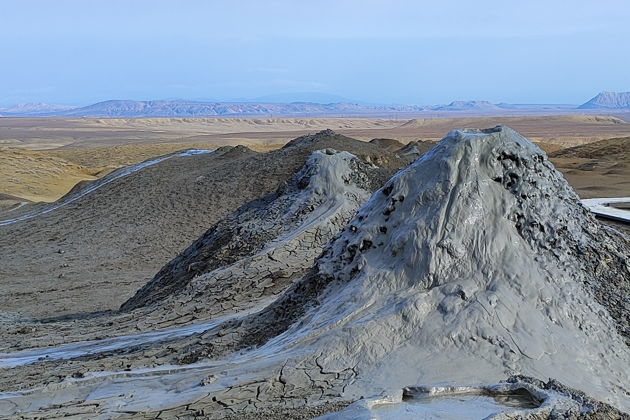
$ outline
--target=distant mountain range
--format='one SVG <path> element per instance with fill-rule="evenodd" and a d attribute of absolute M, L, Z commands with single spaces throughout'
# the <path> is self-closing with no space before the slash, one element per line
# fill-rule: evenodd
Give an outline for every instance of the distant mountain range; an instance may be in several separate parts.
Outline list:
<path fill-rule="evenodd" d="M 546 113 L 571 113 L 583 110 L 621 110 L 630 109 L 630 92 L 602 92 L 583 105 L 543 104 L 514 104 L 500 103 L 496 104 L 486 101 L 454 101 L 447 105 L 422 106 L 416 105 L 370 105 L 347 102 L 322 103 L 306 102 L 297 102 L 283 103 L 273 101 L 281 98 L 271 98 L 267 101 L 237 102 L 223 102 L 172 100 L 139 101 L 131 100 L 110 100 L 82 107 L 78 107 L 37 103 L 23 104 L 0 109 L 0 116 L 46 116 L 69 117 L 113 117 L 124 118 L 147 117 L 260 117 L 369 116 L 390 116 L 400 114 L 416 114 L 430 116 L 447 112 L 458 112 L 472 115 L 483 114 Z"/>
<path fill-rule="evenodd" d="M 23 104 L 19 104 L 4 108 L 0 107 L 0 115 L 26 115 L 33 116 L 37 115 L 68 111 L 77 108 L 76 106 L 58 105 L 41 103 L 25 103 Z"/>
<path fill-rule="evenodd" d="M 500 105 L 494 104 L 490 102 L 486 101 L 455 101 L 447 105 L 440 105 L 432 108 L 433 110 L 446 111 L 484 110 L 499 110 L 501 109 Z"/>
<path fill-rule="evenodd" d="M 110 100 L 83 107 L 61 110 L 50 109 L 49 113 L 38 109 L 36 113 L 25 111 L 14 112 L 16 107 L 4 110 L 0 108 L 0 115 L 9 116 L 53 116 L 76 117 L 120 117 L 124 118 L 143 117 L 194 117 L 253 116 L 269 117 L 280 116 L 327 116 L 364 115 L 403 112 L 422 112 L 427 107 L 402 105 L 390 106 L 368 106 L 349 103 L 336 103 L 324 104 L 305 102 L 279 103 L 251 102 L 211 102 L 176 100 L 137 101 L 131 100 Z"/>
<path fill-rule="evenodd" d="M 317 92 L 299 92 L 295 93 L 283 93 L 261 96 L 246 100 L 238 101 L 239 102 L 249 102 L 272 103 L 283 103 L 304 102 L 324 104 L 335 103 L 357 103 L 362 104 L 362 103 L 343 96 L 336 95 Z"/>

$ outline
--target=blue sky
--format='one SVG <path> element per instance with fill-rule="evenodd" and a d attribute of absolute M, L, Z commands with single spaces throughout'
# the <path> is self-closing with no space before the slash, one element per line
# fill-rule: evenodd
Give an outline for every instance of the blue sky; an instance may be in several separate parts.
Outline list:
<path fill-rule="evenodd" d="M 433 104 L 472 99 L 519 103 L 582 103 L 602 90 L 629 91 L 630 83 L 630 3 L 626 0 L 573 1 L 555 0 L 416 1 L 324 0 L 313 1 L 73 0 L 0 0 L 0 105 L 28 102 L 41 102 L 83 105 L 107 99 L 186 99 L 229 100 L 302 92 L 322 92 L 371 103 Z"/>

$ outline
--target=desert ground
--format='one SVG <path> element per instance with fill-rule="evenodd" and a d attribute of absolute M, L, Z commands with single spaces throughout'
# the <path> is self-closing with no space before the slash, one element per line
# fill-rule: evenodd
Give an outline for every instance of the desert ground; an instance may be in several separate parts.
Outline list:
<path fill-rule="evenodd" d="M 0 145 L 34 149 L 67 149 L 83 147 L 169 143 L 202 143 L 217 146 L 241 144 L 263 149 L 277 147 L 296 137 L 328 128 L 357 139 L 368 140 L 375 138 L 393 138 L 405 143 L 414 140 L 439 140 L 451 129 L 466 127 L 487 127 L 503 124 L 513 127 L 533 141 L 565 146 L 582 144 L 607 138 L 620 137 L 628 133 L 627 126 L 630 114 L 611 115 L 569 115 L 506 117 L 480 117 L 396 119 L 350 118 L 138 118 L 134 119 L 102 118 L 0 118 Z"/>
<path fill-rule="evenodd" d="M 561 149 L 587 144 L 599 140 L 630 137 L 629 115 L 621 114 L 616 116 L 596 115 L 573 115 L 502 117 L 431 118 L 404 120 L 388 119 L 306 118 L 217 118 L 195 119 L 180 118 L 132 119 L 0 118 L 0 194 L 6 194 L 1 202 L 7 206 L 24 201 L 53 201 L 64 195 L 79 181 L 96 179 L 119 167 L 187 148 L 214 148 L 241 145 L 260 152 L 276 149 L 296 137 L 329 128 L 353 138 L 366 141 L 377 138 L 397 140 L 402 146 L 412 141 L 435 142 L 452 129 L 467 127 L 491 127 L 502 123 L 517 130 L 551 154 Z M 614 153 L 601 159 L 603 164 L 582 155 L 572 160 L 559 156 L 553 160 L 585 197 L 627 195 L 628 168 L 621 156 L 617 162 Z M 602 176 L 613 181 L 600 182 Z"/>
<path fill-rule="evenodd" d="M 242 410 L 270 417 L 306 418 L 341 409 L 379 387 L 364 378 L 382 376 L 389 388 L 414 384 L 418 377 L 404 370 L 405 360 L 447 366 L 450 379 L 465 382 L 470 363 L 479 364 L 480 381 L 492 382 L 511 376 L 509 382 L 477 390 L 485 396 L 523 390 L 560 406 L 614 416 L 630 407 L 627 387 L 629 283 L 627 224 L 613 222 L 601 224 L 579 204 L 578 198 L 630 196 L 630 123 L 622 116 L 554 116 L 411 119 L 112 119 L 0 118 L 0 365 L 1 413 L 46 418 L 65 416 L 167 416 L 226 418 Z M 452 129 L 493 127 L 506 124 L 539 146 L 562 175 L 554 171 L 538 148 L 509 128 L 463 131 L 439 142 Z M 608 404 L 595 403 L 560 385 L 526 377 L 550 375 Z M 382 339 L 391 328 L 433 350 L 410 349 L 396 339 Z M 486 317 L 498 296 L 512 306 L 526 308 L 513 314 L 497 306 L 496 318 Z M 580 370 L 567 375 L 576 360 L 607 376 Z M 428 334 L 441 328 L 449 330 L 449 340 L 437 341 Z M 483 264 L 467 260 L 466 248 L 480 253 Z M 483 139 L 470 154 L 465 145 L 477 136 Z M 472 355 L 493 353 L 503 365 Z M 422 377 L 441 382 L 435 371 L 424 369 Z M 392 375 L 374 357 L 398 366 Z M 491 287 L 478 282 L 491 274 L 497 280 Z M 413 300 L 410 291 L 423 296 L 428 287 L 427 301 Z M 469 321 L 481 325 L 471 339 Z M 457 285 L 441 283 L 444 278 L 462 279 Z M 602 345 L 603 336 L 615 342 L 613 348 Z M 452 341 L 456 356 L 443 352 Z M 58 346 L 49 361 L 46 348 Z M 555 351 L 557 344 L 566 349 L 568 356 Z M 354 418 L 355 403 L 345 418 Z M 483 212 L 490 220 L 475 220 Z M 333 313 L 334 323 L 323 321 Z"/>

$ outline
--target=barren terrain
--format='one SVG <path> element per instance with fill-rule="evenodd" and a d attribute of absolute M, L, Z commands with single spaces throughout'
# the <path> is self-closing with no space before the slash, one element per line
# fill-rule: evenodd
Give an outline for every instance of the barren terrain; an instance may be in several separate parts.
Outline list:
<path fill-rule="evenodd" d="M 118 170 L 76 188 L 55 204 L 29 204 L 0 213 L 1 294 L 0 414 L 36 417 L 228 418 L 232 415 L 302 418 L 343 409 L 338 418 L 371 419 L 384 399 L 397 410 L 433 410 L 422 398 L 433 393 L 470 395 L 459 399 L 465 411 L 490 403 L 490 410 L 523 410 L 525 419 L 541 419 L 550 407 L 565 418 L 619 418 L 630 405 L 627 388 L 628 344 L 628 237 L 599 223 L 540 149 L 506 126 L 489 129 L 454 131 L 437 144 L 416 140 L 394 151 L 405 141 L 361 141 L 327 130 L 293 139 L 281 148 L 261 153 L 243 146 L 220 146 L 212 152 L 193 150 L 143 162 L 135 171 Z M 626 136 L 567 148 L 550 140 L 545 145 L 557 159 L 592 159 L 605 168 L 626 160 Z M 607 177 L 601 191 L 626 192 L 627 183 Z M 90 148 L 73 148 L 74 158 L 89 166 Z M 461 385 L 453 388 L 417 386 L 446 381 Z M 126 155 L 116 148 L 109 158 L 124 159 Z M 565 383 L 515 376 L 514 372 Z M 493 403 L 477 397 L 497 397 Z"/>
<path fill-rule="evenodd" d="M 420 199 L 434 204 L 443 185 L 479 185 L 504 201 L 506 189 L 520 201 L 513 215 L 502 215 L 487 228 L 501 225 L 509 238 L 515 226 L 530 243 L 542 240 L 538 233 L 508 222 L 526 207 L 541 206 L 530 214 L 529 226 L 539 226 L 539 217 L 552 210 L 540 232 L 562 232 L 557 218 L 567 218 L 573 236 L 560 239 L 588 243 L 608 266 L 603 272 L 588 258 L 576 276 L 585 276 L 586 292 L 556 284 L 553 293 L 593 306 L 583 320 L 615 337 L 617 349 L 628 338 L 626 269 L 621 263 L 626 247 L 627 224 L 609 223 L 615 230 L 601 229 L 532 145 L 507 128 L 471 132 L 435 142 L 453 128 L 464 126 L 484 127 L 506 122 L 531 136 L 582 198 L 630 196 L 630 124 L 611 116 L 574 116 L 395 120 L 355 119 L 1 119 L 0 177 L 0 340 L 4 343 L 0 363 L 9 375 L 0 375 L 0 386 L 8 390 L 44 386 L 25 397 L 0 397 L 0 413 L 32 412 L 37 416 L 117 414 L 118 396 L 107 396 L 105 405 L 91 403 L 91 393 L 143 388 L 145 397 L 125 399 L 126 414 L 157 416 L 163 407 L 171 407 L 168 414 L 195 417 L 201 412 L 219 418 L 240 410 L 299 418 L 343 409 L 357 397 L 345 388 L 361 381 L 355 366 L 374 367 L 364 356 L 341 367 L 321 351 L 304 359 L 282 340 L 285 332 L 309 322 L 318 330 L 318 314 L 310 321 L 303 310 L 317 294 L 348 281 L 343 275 L 326 286 L 340 269 L 351 277 L 363 271 L 367 277 L 393 263 L 409 232 L 432 223 L 430 215 L 412 205 Z M 497 356 L 532 373 L 541 368 L 513 355 L 515 351 L 552 353 L 555 343 L 540 332 L 518 338 L 515 349 L 504 354 L 505 338 L 487 339 Z M 229 389 L 215 381 L 225 357 L 236 357 L 246 370 L 233 373 L 280 379 L 255 383 L 257 403 L 248 404 L 252 386 L 228 375 Z M 475 156 L 446 150 L 479 134 L 489 139 L 482 155 L 495 155 L 496 159 L 455 163 Z M 594 384 L 589 390 L 600 399 L 626 406 L 606 377 L 578 373 Z M 383 285 L 370 293 L 341 291 L 316 299 L 344 309 L 362 293 L 371 299 L 385 290 Z M 419 258 L 413 271 L 424 265 L 422 255 L 465 255 L 445 238 L 431 252 L 413 251 L 404 261 Z M 453 295 L 447 282 L 439 311 L 448 314 L 468 299 L 468 285 Z M 499 384 L 477 392 L 490 393 L 524 387 L 550 401 L 557 397 L 517 378 L 518 385 Z M 529 311 L 520 311 L 516 323 L 535 325 L 543 331 L 557 326 L 536 316 L 535 301 Z M 358 254 L 367 255 L 391 236 L 392 259 L 380 262 L 380 252 L 348 265 Z M 557 361 L 538 363 L 575 387 L 586 383 L 564 374 Z M 493 161 L 500 161 L 506 176 L 493 177 L 493 186 L 479 180 L 480 171 L 495 171 Z M 626 359 L 610 355 L 597 362 L 612 375 Z M 495 381 L 509 373 L 489 363 L 480 379 Z M 389 384 L 416 383 L 419 373 L 398 371 Z M 471 182 L 442 183 L 452 166 Z M 486 326 L 502 335 L 506 319 L 490 317 Z M 357 334 L 367 350 L 375 337 L 370 329 Z M 356 402 L 340 415 L 350 418 L 365 407 Z M 409 216 L 390 221 L 390 213 L 408 206 Z M 365 354 L 377 353 L 398 340 L 393 336 Z M 50 397 L 48 387 L 60 381 L 63 394 Z M 369 196 L 401 168 L 406 168 L 379 193 Z M 403 271 L 404 285 L 413 283 L 419 274 Z M 467 203 L 459 203 L 462 221 L 471 217 Z M 462 382 L 465 369 L 463 365 L 448 374 Z M 476 343 L 459 358 L 477 357 Z M 502 210 L 483 200 L 486 214 Z M 437 381 L 443 377 L 426 371 L 421 378 Z M 392 185 L 405 179 L 400 194 L 391 192 Z M 186 392 L 170 395 L 173 381 Z M 442 236 L 438 232 L 417 231 L 421 237 Z M 478 235 L 464 227 L 458 238 Z M 354 237 L 374 223 L 364 240 Z M 616 412 L 604 404 L 591 412 Z M 407 222 L 426 217 L 429 221 L 402 227 Z M 575 358 L 591 358 L 593 353 L 579 351 Z M 302 407 L 286 415 L 285 404 Z M 599 342 L 585 335 L 588 346 L 597 347 Z M 546 195 L 530 184 L 555 190 Z M 389 335 L 381 324 L 378 341 Z M 564 340 L 579 336 L 583 324 Z M 379 284 L 376 277 L 358 288 Z M 382 284 L 395 285 L 399 277 L 392 277 Z M 447 230 L 468 224 L 449 222 Z M 600 317 L 600 304 L 612 318 Z M 332 331 L 315 340 L 332 340 Z M 462 319 L 481 315 L 474 309 Z M 363 219 L 372 205 L 371 222 Z M 336 322 L 346 322 L 346 316 L 338 313 Z M 90 385 L 71 382 L 85 377 Z M 335 246 L 338 231 L 344 245 Z M 390 278 L 397 267 L 382 272 Z M 535 252 L 545 256 L 547 244 Z M 449 206 L 438 204 L 437 214 Z M 322 394 L 314 401 L 312 389 Z M 359 214 L 344 228 L 359 207 Z M 461 273 L 443 278 L 463 278 Z"/>
<path fill-rule="evenodd" d="M 626 135 L 630 130 L 630 122 L 618 117 L 602 115 L 555 115 L 549 116 L 440 118 L 400 119 L 346 118 L 140 118 L 136 119 L 96 118 L 0 118 L 0 145 L 37 149 L 89 147 L 132 144 L 179 143 L 205 143 L 217 146 L 239 144 L 266 147 L 282 145 L 294 137 L 328 128 L 349 136 L 363 140 L 369 140 L 378 137 L 396 139 L 405 143 L 412 140 L 439 140 L 449 130 L 464 127 L 487 127 L 503 124 L 516 128 L 531 140 L 563 145 L 576 145 L 602 139 Z"/>
<path fill-rule="evenodd" d="M 47 206 L 28 202 L 51 202 L 68 193 L 78 181 L 94 181 L 120 167 L 188 148 L 218 149 L 215 153 L 169 160 L 113 182 L 79 202 L 70 204 L 63 213 L 52 212 L 27 223 L 7 226 L 0 242 L 4 254 L 0 275 L 5 285 L 1 298 L 3 310 L 20 312 L 29 316 L 56 316 L 72 313 L 115 309 L 166 262 L 217 220 L 247 201 L 271 192 L 281 180 L 287 179 L 313 150 L 329 147 L 352 152 L 372 163 L 394 170 L 430 150 L 434 140 L 456 125 L 483 126 L 506 120 L 499 118 L 414 120 L 410 121 L 355 119 L 266 120 L 252 119 L 63 119 L 2 118 L 0 133 L 20 132 L 20 140 L 0 149 L 0 219 L 16 217 Z M 615 133 L 630 133 L 630 124 L 608 117 L 553 116 L 545 117 L 509 118 L 510 123 L 537 135 L 551 160 L 583 198 L 630 196 L 630 137 L 591 141 Z M 278 147 L 300 130 L 310 132 L 326 125 L 332 125 L 342 132 L 356 133 L 368 143 L 341 136 L 322 139 L 289 152 Z M 249 147 L 219 146 L 237 142 L 237 136 L 246 137 Z M 65 145 L 53 149 L 45 136 Z M 239 129 L 259 130 L 240 134 L 228 133 Z M 568 148 L 559 138 L 571 138 Z M 204 141 L 190 142 L 191 138 L 204 137 Z M 215 134 L 201 135 L 204 129 Z M 97 287 L 98 292 L 84 293 Z"/>
<path fill-rule="evenodd" d="M 549 153 L 568 147 L 576 146 L 614 137 L 626 137 L 630 135 L 630 123 L 621 118 L 602 115 L 558 115 L 552 116 L 439 118 L 429 118 L 409 120 L 357 118 L 144 118 L 137 119 L 57 118 L 0 118 L 0 192 L 16 197 L 15 204 L 23 200 L 40 201 L 53 201 L 69 191 L 76 182 L 102 176 L 116 168 L 135 163 L 157 156 L 189 148 L 215 149 L 222 146 L 240 144 L 258 152 L 276 149 L 295 137 L 328 128 L 359 140 L 388 139 L 387 150 L 393 150 L 391 140 L 403 145 L 411 141 L 437 141 L 452 129 L 464 127 L 489 127 L 504 123 L 518 130 Z M 608 176 L 611 169 L 604 165 L 594 166 L 585 177 L 597 181 L 590 184 L 577 175 L 579 161 L 554 160 L 560 169 L 570 171 L 580 192 L 589 197 L 601 194 L 623 194 L 625 186 L 599 182 L 599 176 Z M 630 173 L 619 165 L 614 168 L 620 179 Z M 36 153 L 17 149 L 37 150 Z"/>
<path fill-rule="evenodd" d="M 558 150 L 550 154 L 550 158 L 571 184 L 579 193 L 582 198 L 607 197 L 619 197 L 630 196 L 630 137 L 622 137 L 603 140 L 579 146 Z"/>

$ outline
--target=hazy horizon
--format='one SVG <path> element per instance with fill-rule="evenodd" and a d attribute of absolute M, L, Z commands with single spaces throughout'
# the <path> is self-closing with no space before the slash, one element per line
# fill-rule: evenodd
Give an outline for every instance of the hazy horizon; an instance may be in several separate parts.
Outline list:
<path fill-rule="evenodd" d="M 341 97 L 367 104 L 446 104 L 458 99 L 513 103 L 581 104 L 601 91 L 627 91 L 630 56 L 620 53 L 628 48 L 630 4 L 620 1 L 553 3 L 537 0 L 525 3 L 493 1 L 469 2 L 445 1 L 438 4 L 424 2 L 326 1 L 305 4 L 287 1 L 253 2 L 179 2 L 176 6 L 167 1 L 59 1 L 29 0 L 0 4 L 0 35 L 5 41 L 0 46 L 4 64 L 0 69 L 0 106 L 34 102 L 82 106 L 109 99 L 157 100 L 168 99 L 230 101 L 309 93 Z"/>
<path fill-rule="evenodd" d="M 190 102 L 225 103 L 265 103 L 276 104 L 305 103 L 322 104 L 349 103 L 367 106 L 446 106 L 453 102 L 474 102 L 472 101 L 487 102 L 483 99 L 477 98 L 454 99 L 440 103 L 407 103 L 393 102 L 385 103 L 360 101 L 349 98 L 339 97 L 339 100 L 317 100 L 304 99 L 270 100 L 262 98 L 229 98 L 225 99 L 203 98 L 109 98 L 87 103 L 78 104 L 74 103 L 46 102 L 40 101 L 17 102 L 7 103 L 0 103 L 0 107 L 7 107 L 26 105 L 54 105 L 72 107 L 84 107 L 99 103 L 113 101 L 155 102 L 163 101 L 167 102 L 174 101 Z M 513 102 L 500 102 L 512 105 L 547 105 L 570 106 L 577 106 L 591 98 L 589 97 L 578 103 L 538 102 L 517 103 Z M 333 94 L 323 94 L 332 97 L 338 96 Z M 282 93 L 277 96 L 291 95 Z M 276 95 L 265 95 L 268 96 L 276 96 Z M 313 94 L 319 94 L 317 91 Z"/>
<path fill-rule="evenodd" d="M 250 98 L 179 98 L 175 97 L 167 98 L 106 98 L 93 102 L 77 104 L 75 103 L 65 103 L 36 101 L 5 103 L 0 103 L 0 107 L 6 107 L 35 104 L 67 106 L 70 107 L 83 107 L 103 102 L 116 101 L 154 102 L 161 101 L 204 102 L 231 103 L 261 103 L 284 104 L 297 103 L 301 102 L 319 104 L 344 103 L 354 103 L 367 106 L 437 106 L 448 105 L 453 102 L 461 101 L 465 102 L 472 101 L 486 102 L 484 98 L 454 98 L 451 100 L 440 103 L 411 103 L 391 102 L 387 103 L 379 102 L 369 102 L 348 98 L 333 94 L 318 92 L 284 92 L 279 93 Z M 496 102 L 488 101 L 496 104 L 503 103 L 517 105 L 541 105 L 578 106 L 591 98 L 601 92 L 596 92 L 591 96 L 579 102 L 573 103 L 547 102 L 529 102 L 525 103 L 507 102 Z M 303 95 L 309 95 L 310 99 Z M 285 100 L 281 100 L 284 96 Z"/>

